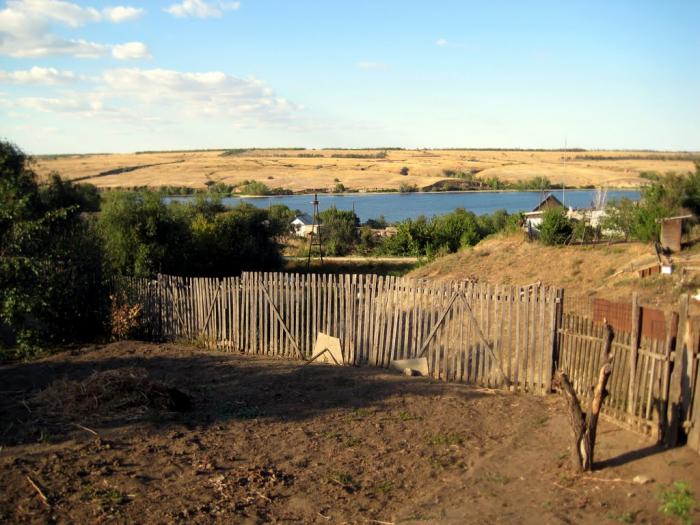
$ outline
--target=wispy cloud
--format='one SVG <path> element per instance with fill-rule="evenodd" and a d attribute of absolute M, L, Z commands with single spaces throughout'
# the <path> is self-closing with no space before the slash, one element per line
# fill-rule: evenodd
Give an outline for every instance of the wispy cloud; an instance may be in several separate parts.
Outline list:
<path fill-rule="evenodd" d="M 0 71 L 0 83 L 19 84 L 55 85 L 62 84 L 69 84 L 78 81 L 79 77 L 71 71 L 63 71 L 53 68 L 44 68 L 35 66 L 28 70 L 6 71 Z"/>
<path fill-rule="evenodd" d="M 381 62 L 367 61 L 361 61 L 356 63 L 356 67 L 363 70 L 386 70 L 390 67 L 386 64 Z"/>
<path fill-rule="evenodd" d="M 233 126 L 291 126 L 301 107 L 277 95 L 264 81 L 253 78 L 240 78 L 218 71 L 198 73 L 161 69 L 122 68 L 105 71 L 101 77 L 92 79 L 89 91 L 63 90 L 55 95 L 31 97 L 25 96 L 14 98 L 7 94 L 0 96 L 0 100 L 5 107 L 16 106 L 36 111 L 87 116 L 136 124 L 140 122 L 179 121 L 195 122 L 202 119 L 224 121 Z M 54 76 L 60 77 L 62 73 L 57 71 Z"/>
<path fill-rule="evenodd" d="M 66 55 L 82 58 L 95 58 L 108 55 L 113 52 L 114 45 L 88 41 L 78 38 L 72 39 L 58 34 L 51 28 L 57 25 L 74 29 L 90 23 L 106 22 L 119 23 L 135 19 L 142 15 L 144 11 L 139 8 L 119 6 L 99 10 L 92 7 L 84 7 L 74 3 L 61 0 L 7 0 L 5 9 L 0 9 L 0 54 L 16 57 L 37 57 L 55 55 Z"/>
<path fill-rule="evenodd" d="M 202 0 L 183 0 L 182 2 L 171 5 L 163 10 L 179 18 L 193 17 L 202 18 L 221 17 L 225 11 L 240 9 L 240 2 L 236 1 L 233 2 L 223 1 L 214 2 Z"/>
<path fill-rule="evenodd" d="M 439 46 L 440 47 L 446 47 L 450 45 L 449 41 L 447 39 L 443 38 L 439 38 L 439 39 L 435 41 L 435 45 Z"/>

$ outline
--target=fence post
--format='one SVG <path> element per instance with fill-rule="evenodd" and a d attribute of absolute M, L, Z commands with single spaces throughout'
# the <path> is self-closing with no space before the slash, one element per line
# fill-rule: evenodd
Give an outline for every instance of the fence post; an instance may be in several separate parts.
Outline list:
<path fill-rule="evenodd" d="M 687 347 L 689 342 L 686 338 L 688 332 L 687 328 L 688 322 L 688 297 L 686 293 L 681 299 L 675 349 L 673 353 L 672 370 L 670 379 L 667 414 L 668 430 L 665 436 L 664 442 L 666 446 L 672 447 L 677 445 L 678 440 L 685 414 L 683 410 L 683 396 L 689 397 L 689 385 L 684 385 L 689 375 L 688 370 Z"/>
<path fill-rule="evenodd" d="M 694 399 L 692 402 L 692 412 L 689 419 L 692 424 L 690 427 L 688 434 L 687 446 L 696 452 L 700 454 L 700 367 L 696 367 L 694 393 Z M 697 359 L 698 348 L 693 348 Z"/>
<path fill-rule="evenodd" d="M 552 292 L 550 296 L 553 302 L 551 306 L 551 329 L 549 350 L 547 355 L 548 361 L 547 363 L 545 385 L 545 393 L 551 392 L 553 376 L 559 365 L 559 329 L 561 325 L 563 313 L 564 289 L 558 289 Z"/>
<path fill-rule="evenodd" d="M 638 387 L 636 379 L 636 375 L 637 361 L 640 341 L 641 321 L 640 309 L 638 299 L 638 295 L 635 291 L 632 298 L 632 319 L 630 347 L 629 368 L 630 373 L 628 387 L 627 412 L 631 415 L 635 414 L 636 410 Z"/>

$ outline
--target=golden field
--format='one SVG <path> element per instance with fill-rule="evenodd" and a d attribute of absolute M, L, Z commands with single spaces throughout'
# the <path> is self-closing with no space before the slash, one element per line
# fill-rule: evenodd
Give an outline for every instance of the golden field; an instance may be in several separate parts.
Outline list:
<path fill-rule="evenodd" d="M 514 182 L 540 176 L 548 177 L 552 183 L 563 183 L 573 188 L 590 185 L 617 188 L 635 187 L 643 183 L 638 174 L 645 171 L 684 173 L 694 170 L 693 159 L 698 156 L 685 153 L 606 151 L 597 152 L 501 150 L 387 150 L 385 158 L 338 158 L 339 155 L 374 156 L 382 150 L 261 150 L 256 149 L 226 154 L 225 150 L 112 154 L 46 156 L 37 158 L 36 171 L 43 177 L 55 170 L 67 179 L 77 179 L 104 188 L 147 186 L 182 186 L 202 188 L 212 181 L 235 185 L 245 180 L 257 180 L 272 188 L 284 188 L 297 192 L 311 189 L 332 190 L 339 181 L 348 189 L 361 191 L 396 190 L 403 183 L 425 187 L 446 179 L 444 170 L 477 171 L 477 179 L 496 177 L 506 182 Z M 408 175 L 400 174 L 403 167 L 408 168 Z"/>

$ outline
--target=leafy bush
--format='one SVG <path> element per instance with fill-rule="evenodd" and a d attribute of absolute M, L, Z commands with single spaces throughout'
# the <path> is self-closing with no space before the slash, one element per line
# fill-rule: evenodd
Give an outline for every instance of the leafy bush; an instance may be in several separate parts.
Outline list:
<path fill-rule="evenodd" d="M 40 188 L 28 157 L 15 146 L 7 142 L 0 142 L 0 331 L 3 335 L 3 346 L 16 348 L 15 356 L 28 357 L 46 345 L 86 339 L 102 330 L 105 310 L 101 270 L 101 248 L 91 220 L 82 213 L 99 208 L 96 191 L 84 185 L 75 186 L 53 174 L 47 187 Z"/>
<path fill-rule="evenodd" d="M 323 242 L 324 251 L 329 255 L 338 256 L 346 255 L 352 251 L 358 239 L 356 228 L 359 223 L 357 216 L 351 211 L 347 211 L 339 210 L 334 206 L 319 213 L 319 217 L 321 224 L 321 234 Z"/>
<path fill-rule="evenodd" d="M 658 495 L 662 503 L 659 509 L 663 514 L 669 517 L 675 517 L 684 524 L 690 525 L 692 521 L 691 513 L 696 509 L 697 504 L 687 484 L 682 482 L 675 482 L 672 488 L 665 489 Z"/>
<path fill-rule="evenodd" d="M 433 257 L 438 255 L 457 251 L 462 248 L 475 245 L 486 236 L 499 231 L 516 228 L 520 215 L 510 215 L 504 210 L 499 210 L 493 214 L 478 217 L 473 213 L 460 208 L 451 213 L 428 219 L 424 216 L 399 222 L 396 226 L 398 231 L 397 235 L 385 239 L 377 249 L 379 253 L 397 256 L 424 256 Z"/>
<path fill-rule="evenodd" d="M 218 199 L 200 197 L 193 203 L 180 203 L 164 204 L 159 195 L 151 192 L 132 193 L 114 192 L 105 199 L 99 222 L 99 230 L 104 242 L 106 263 L 114 274 L 147 277 L 160 273 L 206 276 L 222 276 L 236 274 L 248 269 L 269 270 L 280 267 L 281 257 L 276 238 L 289 232 L 292 213 L 286 206 L 273 206 L 267 211 L 244 203 L 235 208 L 225 208 Z"/>
<path fill-rule="evenodd" d="M 540 228 L 539 237 L 541 242 L 546 245 L 556 245 L 565 244 L 571 237 L 574 227 L 573 222 L 565 216 L 564 209 L 559 207 L 545 210 Z"/>

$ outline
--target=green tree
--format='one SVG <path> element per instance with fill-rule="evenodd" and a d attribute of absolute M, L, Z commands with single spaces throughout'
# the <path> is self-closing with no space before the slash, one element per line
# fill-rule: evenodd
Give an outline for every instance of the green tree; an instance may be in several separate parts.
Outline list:
<path fill-rule="evenodd" d="M 333 206 L 319 213 L 319 217 L 321 224 L 321 233 L 324 249 L 328 255 L 342 256 L 350 253 L 353 249 L 358 239 L 357 227 L 359 226 L 359 220 L 355 213 L 351 211 L 339 210 Z"/>
<path fill-rule="evenodd" d="M 570 239 L 573 232 L 573 222 L 566 217 L 564 209 L 560 207 L 545 210 L 540 227 L 539 234 L 540 241 L 546 245 L 559 245 L 564 244 Z"/>
<path fill-rule="evenodd" d="M 150 277 L 159 272 L 180 273 L 184 271 L 191 257 L 191 240 L 188 230 L 189 217 L 199 215 L 207 216 L 205 212 L 193 210 L 192 205 L 166 205 L 158 193 L 147 192 L 112 192 L 105 197 L 98 224 L 99 230 L 104 243 L 106 263 L 112 273 L 141 277 Z"/>
<path fill-rule="evenodd" d="M 104 297 L 100 269 L 100 247 L 89 220 L 83 216 L 88 206 L 84 193 L 91 194 L 53 175 L 47 188 L 40 189 L 29 158 L 15 146 L 7 142 L 0 142 L 0 330 L 3 346 L 17 347 L 21 355 L 28 355 L 43 346 L 73 340 L 83 340 L 101 329 Z"/>

